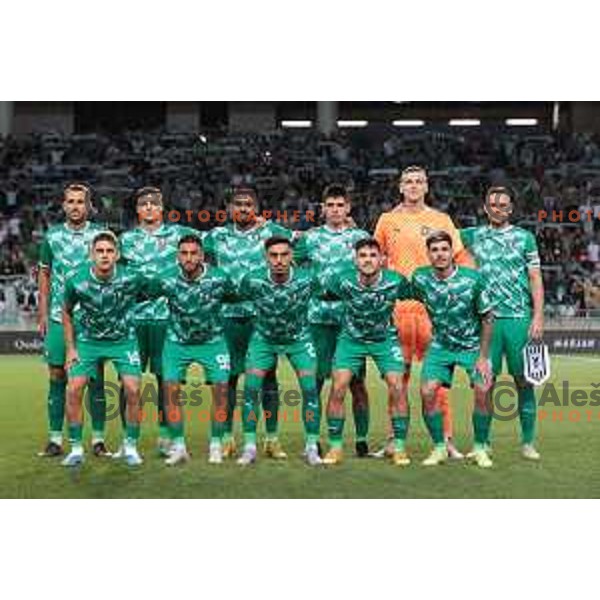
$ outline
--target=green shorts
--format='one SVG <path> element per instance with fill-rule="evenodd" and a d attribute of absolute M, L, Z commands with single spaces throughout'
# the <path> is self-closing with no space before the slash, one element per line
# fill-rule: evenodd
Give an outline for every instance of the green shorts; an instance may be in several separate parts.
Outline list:
<path fill-rule="evenodd" d="M 437 382 L 448 388 L 452 386 L 454 371 L 457 366 L 461 367 L 467 374 L 470 380 L 471 385 L 483 385 L 483 380 L 479 372 L 475 370 L 476 363 L 479 357 L 479 350 L 471 351 L 452 351 L 431 345 L 425 357 L 422 370 L 421 379 L 422 383 L 431 382 Z"/>
<path fill-rule="evenodd" d="M 525 318 L 495 318 L 493 333 L 490 349 L 490 355 L 494 376 L 501 375 L 503 358 L 506 357 L 508 371 L 512 377 L 523 377 L 524 371 L 523 350 L 529 340 L 529 331 L 531 324 L 531 319 L 527 317 Z"/>
<path fill-rule="evenodd" d="M 52 367 L 63 367 L 65 363 L 66 351 L 64 337 L 64 329 L 62 323 L 49 320 L 47 333 L 44 342 L 44 356 L 48 365 Z"/>
<path fill-rule="evenodd" d="M 205 379 L 208 384 L 227 383 L 230 376 L 230 358 L 224 337 L 218 336 L 203 344 L 183 344 L 167 339 L 164 346 L 162 371 L 164 380 L 168 382 L 182 382 L 186 380 L 187 369 L 192 363 L 196 363 L 203 367 L 205 375 Z"/>
<path fill-rule="evenodd" d="M 360 376 L 363 371 L 366 359 L 370 356 L 375 363 L 382 377 L 384 377 L 389 373 L 404 373 L 403 355 L 396 336 L 391 336 L 381 341 L 359 341 L 342 334 L 338 340 L 334 361 L 334 370 L 349 370 L 356 376 Z"/>
<path fill-rule="evenodd" d="M 162 356 L 167 327 L 167 321 L 140 321 L 135 323 L 135 328 L 138 344 L 140 356 L 142 373 L 144 373 L 149 365 L 150 372 L 156 375 L 161 375 L 162 369 Z"/>
<path fill-rule="evenodd" d="M 286 344 L 282 344 L 274 343 L 266 339 L 256 331 L 251 338 L 246 363 L 246 370 L 272 371 L 277 365 L 277 360 L 278 356 L 282 355 L 287 357 L 295 371 L 315 375 L 317 367 L 316 360 L 316 352 L 310 335 L 304 336 L 296 341 Z"/>
<path fill-rule="evenodd" d="M 224 333 L 231 361 L 231 376 L 238 376 L 244 373 L 245 369 L 245 363 L 249 345 L 254 329 L 253 318 L 227 318 L 223 319 L 224 329 Z"/>
<path fill-rule="evenodd" d="M 79 356 L 79 361 L 68 372 L 69 378 L 80 377 L 86 377 L 90 379 L 96 379 L 98 371 L 97 365 L 106 361 L 112 361 L 115 368 L 120 377 L 129 376 L 141 378 L 141 364 L 137 341 L 132 339 L 118 341 L 100 340 L 92 341 L 77 341 L 76 346 Z"/>
<path fill-rule="evenodd" d="M 341 325 L 317 324 L 310 324 L 310 330 L 316 352 L 317 360 L 317 379 L 325 380 L 331 377 L 336 349 L 339 337 L 341 333 Z M 366 359 L 362 364 L 358 379 L 364 380 L 366 375 Z"/>

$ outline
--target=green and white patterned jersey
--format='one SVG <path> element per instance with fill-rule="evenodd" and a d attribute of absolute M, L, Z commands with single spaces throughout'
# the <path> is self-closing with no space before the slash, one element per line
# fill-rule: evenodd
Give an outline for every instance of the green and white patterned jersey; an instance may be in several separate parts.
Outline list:
<path fill-rule="evenodd" d="M 272 281 L 268 267 L 264 266 L 248 273 L 242 277 L 238 285 L 238 293 L 240 297 L 251 300 L 253 305 L 255 329 L 266 339 L 275 344 L 289 344 L 299 340 L 309 335 L 308 322 L 307 318 L 309 301 L 318 286 L 317 279 L 311 270 L 300 268 L 292 268 L 288 282 L 281 284 Z"/>
<path fill-rule="evenodd" d="M 60 323 L 62 319 L 62 310 L 64 295 L 64 288 L 67 275 L 83 264 L 90 261 L 89 252 L 91 242 L 95 235 L 104 229 L 98 225 L 88 221 L 84 227 L 78 230 L 72 229 L 65 223 L 53 226 L 46 232 L 40 251 L 39 266 L 50 269 L 50 285 L 49 316 L 50 320 Z"/>
<path fill-rule="evenodd" d="M 354 266 L 339 273 L 333 274 L 321 279 L 320 283 L 323 291 L 329 296 L 341 299 L 344 306 L 342 321 L 342 333 L 359 342 L 371 342 L 385 340 L 390 335 L 396 335 L 392 320 L 393 309 L 397 301 L 406 300 L 412 298 L 412 289 L 407 279 L 401 274 L 385 269 L 381 271 L 379 279 L 372 285 L 366 286 L 360 282 L 358 270 Z"/>
<path fill-rule="evenodd" d="M 159 278 L 151 280 L 150 285 L 151 294 L 165 297 L 168 303 L 169 315 L 169 322 L 167 330 L 168 339 L 181 344 L 200 344 L 210 341 L 223 332 L 221 312 L 222 302 L 232 296 L 235 290 L 226 275 L 219 269 L 206 264 L 205 270 L 198 278 L 191 280 L 186 277 L 179 266 L 172 267 L 166 271 L 159 274 Z"/>
<path fill-rule="evenodd" d="M 202 233 L 194 229 L 175 224 L 162 224 L 154 231 L 150 232 L 140 227 L 123 233 L 120 239 L 121 260 L 127 265 L 142 272 L 145 277 L 151 278 L 171 267 L 176 265 L 179 240 L 185 235 L 192 234 L 202 239 Z M 169 316 L 166 297 L 140 301 L 133 309 L 133 317 L 135 321 L 166 321 Z"/>
<path fill-rule="evenodd" d="M 443 279 L 439 278 L 433 266 L 419 267 L 413 274 L 412 285 L 415 298 L 424 304 L 432 321 L 433 331 L 432 346 L 452 351 L 474 351 L 480 347 L 481 316 L 491 311 L 494 307 L 491 300 L 482 274 L 474 269 L 458 266 L 450 277 Z"/>
<path fill-rule="evenodd" d="M 64 300 L 65 307 L 79 307 L 76 325 L 76 339 L 86 341 L 121 341 L 131 339 L 135 336 L 130 312 L 138 294 L 145 289 L 145 283 L 140 272 L 117 264 L 113 276 L 107 280 L 100 279 L 94 274 L 92 263 L 80 266 L 77 271 L 69 277 L 65 285 Z"/>
<path fill-rule="evenodd" d="M 310 230 L 301 236 L 294 247 L 294 257 L 298 264 L 308 263 L 320 277 L 326 277 L 330 274 L 347 268 L 351 268 L 353 264 L 353 250 L 355 245 L 359 240 L 371 237 L 366 231 L 352 227 L 337 231 L 325 225 Z M 343 303 L 339 301 L 328 301 L 314 297 L 311 301 L 309 307 L 309 322 L 314 324 L 335 325 L 341 324 L 342 319 Z"/>
<path fill-rule="evenodd" d="M 208 259 L 219 268 L 237 285 L 243 276 L 250 271 L 264 265 L 266 261 L 264 247 L 264 241 L 276 235 L 292 239 L 292 231 L 268 220 L 264 224 L 246 231 L 239 230 L 233 222 L 209 231 L 203 241 L 205 253 Z M 251 302 L 244 301 L 226 304 L 223 308 L 223 317 L 228 318 L 247 318 L 256 315 Z"/>
<path fill-rule="evenodd" d="M 529 278 L 529 270 L 540 268 L 540 260 L 536 240 L 532 233 L 522 228 L 511 226 L 501 229 L 496 229 L 489 226 L 461 229 L 461 237 L 464 244 L 474 257 L 479 268 L 486 280 L 487 287 L 494 294 L 495 316 L 499 318 L 518 318 L 531 316 L 532 306 Z"/>

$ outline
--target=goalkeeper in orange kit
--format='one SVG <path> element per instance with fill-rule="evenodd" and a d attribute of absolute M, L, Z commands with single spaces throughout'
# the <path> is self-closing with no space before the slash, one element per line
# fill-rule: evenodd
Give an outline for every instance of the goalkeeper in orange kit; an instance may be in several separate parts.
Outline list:
<path fill-rule="evenodd" d="M 376 227 L 375 236 L 387 258 L 387 267 L 409 278 L 418 267 L 427 266 L 430 262 L 427 254 L 426 239 L 433 231 L 440 230 L 446 231 L 452 238 L 456 264 L 470 264 L 470 259 L 461 241 L 460 236 L 449 216 L 426 205 L 426 198 L 429 190 L 426 169 L 418 166 L 412 166 L 405 169 L 401 175 L 399 189 L 401 197 L 401 203 L 390 211 L 381 215 Z M 398 303 L 394 312 L 394 322 L 400 338 L 406 368 L 402 383 L 402 393 L 407 398 L 412 364 L 414 356 L 421 362 L 431 340 L 431 324 L 424 306 L 419 302 L 411 300 Z M 456 449 L 452 440 L 453 433 L 451 410 L 447 389 L 439 388 L 437 400 L 443 415 L 444 430 L 449 456 L 455 459 L 462 459 L 463 455 Z"/>

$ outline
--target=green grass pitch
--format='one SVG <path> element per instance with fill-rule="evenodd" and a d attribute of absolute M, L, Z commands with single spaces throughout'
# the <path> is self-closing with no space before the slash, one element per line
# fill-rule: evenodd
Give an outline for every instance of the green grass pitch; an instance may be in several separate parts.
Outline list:
<path fill-rule="evenodd" d="M 142 467 L 133 469 L 88 455 L 85 465 L 76 471 L 65 469 L 55 459 L 42 459 L 35 456 L 46 440 L 46 370 L 40 357 L 4 357 L 0 359 L 1 394 L 0 407 L 0 497 L 11 498 L 446 498 L 475 498 L 600 497 L 600 407 L 547 407 L 548 413 L 558 412 L 539 423 L 539 448 L 543 455 L 541 464 L 526 463 L 518 454 L 518 425 L 516 421 L 494 423 L 493 434 L 495 467 L 484 472 L 472 465 L 452 464 L 428 470 L 418 466 L 430 447 L 419 412 L 415 388 L 410 395 L 413 408 L 409 448 L 414 464 L 406 469 L 399 469 L 384 461 L 353 459 L 353 424 L 350 416 L 346 422 L 347 461 L 339 467 L 314 469 L 304 465 L 300 456 L 303 444 L 301 424 L 292 422 L 282 423 L 281 438 L 291 458 L 283 464 L 261 459 L 255 467 L 242 469 L 233 463 L 216 466 L 208 465 L 206 453 L 208 425 L 200 420 L 198 413 L 203 407 L 193 409 L 191 422 L 186 425 L 188 443 L 194 457 L 188 465 L 173 469 L 165 467 L 153 451 L 158 427 L 150 421 L 143 428 L 141 448 L 146 460 Z M 591 358 L 555 357 L 553 361 L 553 383 L 569 380 L 572 391 L 579 389 L 589 393 L 597 380 L 600 360 Z M 461 375 L 452 393 L 458 446 L 466 451 L 471 441 L 470 414 L 472 404 L 471 395 Z M 376 447 L 384 438 L 386 390 L 370 366 L 368 379 L 372 405 L 371 446 Z M 108 427 L 108 445 L 114 449 L 120 440 L 119 420 L 111 420 Z M 294 378 L 285 362 L 279 370 L 285 390 L 295 387 Z M 579 410 L 579 422 L 575 422 L 576 416 L 571 410 Z"/>

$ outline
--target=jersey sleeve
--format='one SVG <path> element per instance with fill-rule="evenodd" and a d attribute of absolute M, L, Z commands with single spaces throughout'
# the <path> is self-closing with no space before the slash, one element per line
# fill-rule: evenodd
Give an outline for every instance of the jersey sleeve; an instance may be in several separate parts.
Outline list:
<path fill-rule="evenodd" d="M 293 247 L 294 257 L 294 261 L 299 265 L 308 263 L 310 261 L 308 237 L 307 233 L 302 233 L 296 240 Z"/>
<path fill-rule="evenodd" d="M 45 267 L 50 268 L 52 265 L 52 259 L 53 259 L 51 247 L 47 236 L 45 236 L 40 249 L 39 258 L 39 267 Z"/>
<path fill-rule="evenodd" d="M 63 302 L 64 308 L 69 312 L 77 302 L 76 291 L 71 279 L 67 279 L 64 286 Z"/>
<path fill-rule="evenodd" d="M 132 256 L 132 249 L 133 245 L 131 236 L 128 231 L 121 235 L 120 242 L 120 263 L 126 265 L 131 262 Z"/>
<path fill-rule="evenodd" d="M 469 228 L 465 228 L 460 230 L 459 232 L 461 240 L 464 246 L 468 249 L 472 248 L 474 242 L 476 229 L 474 226 Z"/>
<path fill-rule="evenodd" d="M 477 272 L 476 297 L 475 299 L 477 312 L 479 315 L 483 315 L 492 312 L 494 308 L 494 304 L 492 300 L 492 296 L 490 292 L 490 289 L 482 275 Z"/>
<path fill-rule="evenodd" d="M 420 275 L 417 269 L 413 274 L 413 275 L 410 281 L 411 291 L 413 299 L 423 302 L 424 298 L 423 290 L 420 279 Z"/>
<path fill-rule="evenodd" d="M 527 232 L 525 240 L 525 258 L 527 266 L 529 270 L 538 269 L 541 267 L 541 263 L 538 249 L 536 240 L 534 236 L 531 232 Z"/>
<path fill-rule="evenodd" d="M 318 276 L 317 281 L 318 296 L 323 299 L 332 300 L 339 300 L 343 299 L 342 290 L 342 274 L 339 272 L 331 271 L 327 271 Z"/>
<path fill-rule="evenodd" d="M 413 289 L 412 283 L 405 277 L 399 274 L 399 280 L 397 286 L 396 298 L 400 301 L 415 299 L 415 293 Z"/>

